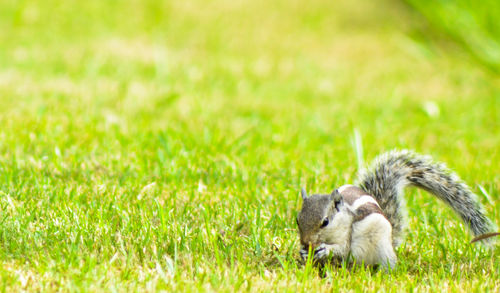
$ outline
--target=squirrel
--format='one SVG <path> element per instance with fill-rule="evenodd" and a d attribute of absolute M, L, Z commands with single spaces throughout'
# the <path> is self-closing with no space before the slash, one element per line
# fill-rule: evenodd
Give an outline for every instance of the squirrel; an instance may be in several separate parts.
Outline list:
<path fill-rule="evenodd" d="M 402 193 L 405 186 L 414 186 L 429 192 L 443 201 L 454 210 L 467 225 L 476 237 L 474 241 L 497 235 L 498 233 L 485 234 L 494 230 L 494 225 L 485 215 L 483 208 L 470 188 L 443 164 L 433 162 L 429 156 L 422 155 L 406 150 L 401 151 L 393 150 L 378 156 L 370 167 L 360 172 L 354 185 L 344 185 L 329 194 L 316 194 L 308 196 L 303 187 L 301 191 L 303 202 L 297 218 L 301 246 L 300 255 L 304 261 L 311 255 L 314 262 L 321 264 L 327 261 L 350 262 L 354 261 L 358 264 L 382 266 L 389 270 L 395 267 L 397 259 L 394 249 L 401 244 L 404 234 L 404 214 Z"/>

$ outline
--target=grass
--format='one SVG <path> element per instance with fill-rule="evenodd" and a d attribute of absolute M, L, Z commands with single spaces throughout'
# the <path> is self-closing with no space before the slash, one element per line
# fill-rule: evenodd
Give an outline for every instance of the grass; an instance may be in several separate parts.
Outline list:
<path fill-rule="evenodd" d="M 466 50 L 470 52 L 474 59 L 487 68 L 497 74 L 500 73 L 500 24 L 496 19 L 500 12 L 500 3 L 497 1 L 482 1 L 479 3 L 467 0 L 444 0 L 438 1 L 416 0 L 406 0 L 407 3 L 424 16 L 431 25 L 435 31 L 443 33 L 449 38 L 461 44 Z"/>
<path fill-rule="evenodd" d="M 491 251 L 467 243 L 472 237 L 448 208 L 424 192 L 409 190 L 406 194 L 409 216 L 408 238 L 398 252 L 399 266 L 390 275 L 359 269 L 352 271 L 330 269 L 329 277 L 321 279 L 316 269 L 298 262 L 298 235 L 294 218 L 300 206 L 298 191 L 302 185 L 312 192 L 325 192 L 354 179 L 359 161 L 368 162 L 384 150 L 407 147 L 445 162 L 472 186 L 492 219 L 499 224 L 500 92 L 497 74 L 484 69 L 463 45 L 430 31 L 419 14 L 399 2 L 388 0 L 358 5 L 345 1 L 310 1 L 306 7 L 301 1 L 82 1 L 2 1 L 0 12 L 0 215 L 0 278 L 3 291 L 246 291 L 325 291 L 344 290 L 496 292 L 500 286 L 499 245 Z"/>

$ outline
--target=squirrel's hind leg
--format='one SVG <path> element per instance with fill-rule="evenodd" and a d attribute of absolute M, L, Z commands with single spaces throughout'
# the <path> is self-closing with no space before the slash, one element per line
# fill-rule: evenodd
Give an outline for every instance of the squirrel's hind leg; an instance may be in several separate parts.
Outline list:
<path fill-rule="evenodd" d="M 387 268 L 393 268 L 396 264 L 397 258 L 392 245 L 392 227 L 388 220 L 381 214 L 374 213 L 353 224 L 351 246 L 351 253 L 358 264 L 373 265 L 379 264 Z"/>

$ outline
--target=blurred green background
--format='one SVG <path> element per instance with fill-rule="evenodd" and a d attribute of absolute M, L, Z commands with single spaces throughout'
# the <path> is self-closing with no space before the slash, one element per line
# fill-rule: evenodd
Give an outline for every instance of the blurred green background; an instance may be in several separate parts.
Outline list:
<path fill-rule="evenodd" d="M 305 269 L 298 260 L 294 215 L 299 207 L 298 190 L 302 185 L 312 192 L 324 192 L 355 179 L 357 168 L 390 148 L 410 148 L 445 162 L 472 186 L 491 217 L 498 223 L 500 119 L 500 2 L 390 0 L 353 2 L 317 0 L 105 1 L 24 1 L 4 0 L 0 2 L 0 240 L 1 278 L 4 290 L 122 291 L 191 290 L 329 290 L 333 287 L 348 289 L 464 290 L 496 290 L 499 286 L 498 246 L 492 253 L 468 245 L 467 230 L 447 208 L 423 192 L 408 191 L 409 231 L 407 243 L 398 254 L 401 264 L 389 287 L 384 276 L 365 271 L 354 274 L 333 271 L 330 278 L 320 279 L 315 270 Z"/>

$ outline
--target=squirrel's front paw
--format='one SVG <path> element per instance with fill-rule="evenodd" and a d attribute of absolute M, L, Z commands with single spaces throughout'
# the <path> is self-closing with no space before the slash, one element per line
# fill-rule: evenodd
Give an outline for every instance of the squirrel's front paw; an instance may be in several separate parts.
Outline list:
<path fill-rule="evenodd" d="M 303 261 L 306 261 L 308 257 L 308 249 L 306 247 L 302 247 L 302 248 L 299 253 L 300 253 L 300 255 Z"/>
<path fill-rule="evenodd" d="M 325 244 L 320 244 L 312 253 L 312 257 L 314 262 L 321 262 L 328 258 L 332 252 L 331 247 L 333 246 Z M 300 255 L 303 261 L 307 261 L 309 255 L 309 251 L 307 247 L 303 247 L 300 251 Z"/>
<path fill-rule="evenodd" d="M 328 256 L 330 251 L 329 250 L 327 245 L 323 243 L 314 250 L 313 260 L 318 261 L 323 259 L 327 257 Z"/>
<path fill-rule="evenodd" d="M 322 245 L 317 248 L 312 252 L 313 260 L 317 260 L 322 258 L 326 255 L 325 252 L 325 248 L 323 243 Z M 309 256 L 309 251 L 308 247 L 302 247 L 302 248 L 300 251 L 300 255 L 303 261 L 307 261 L 307 260 Z"/>

